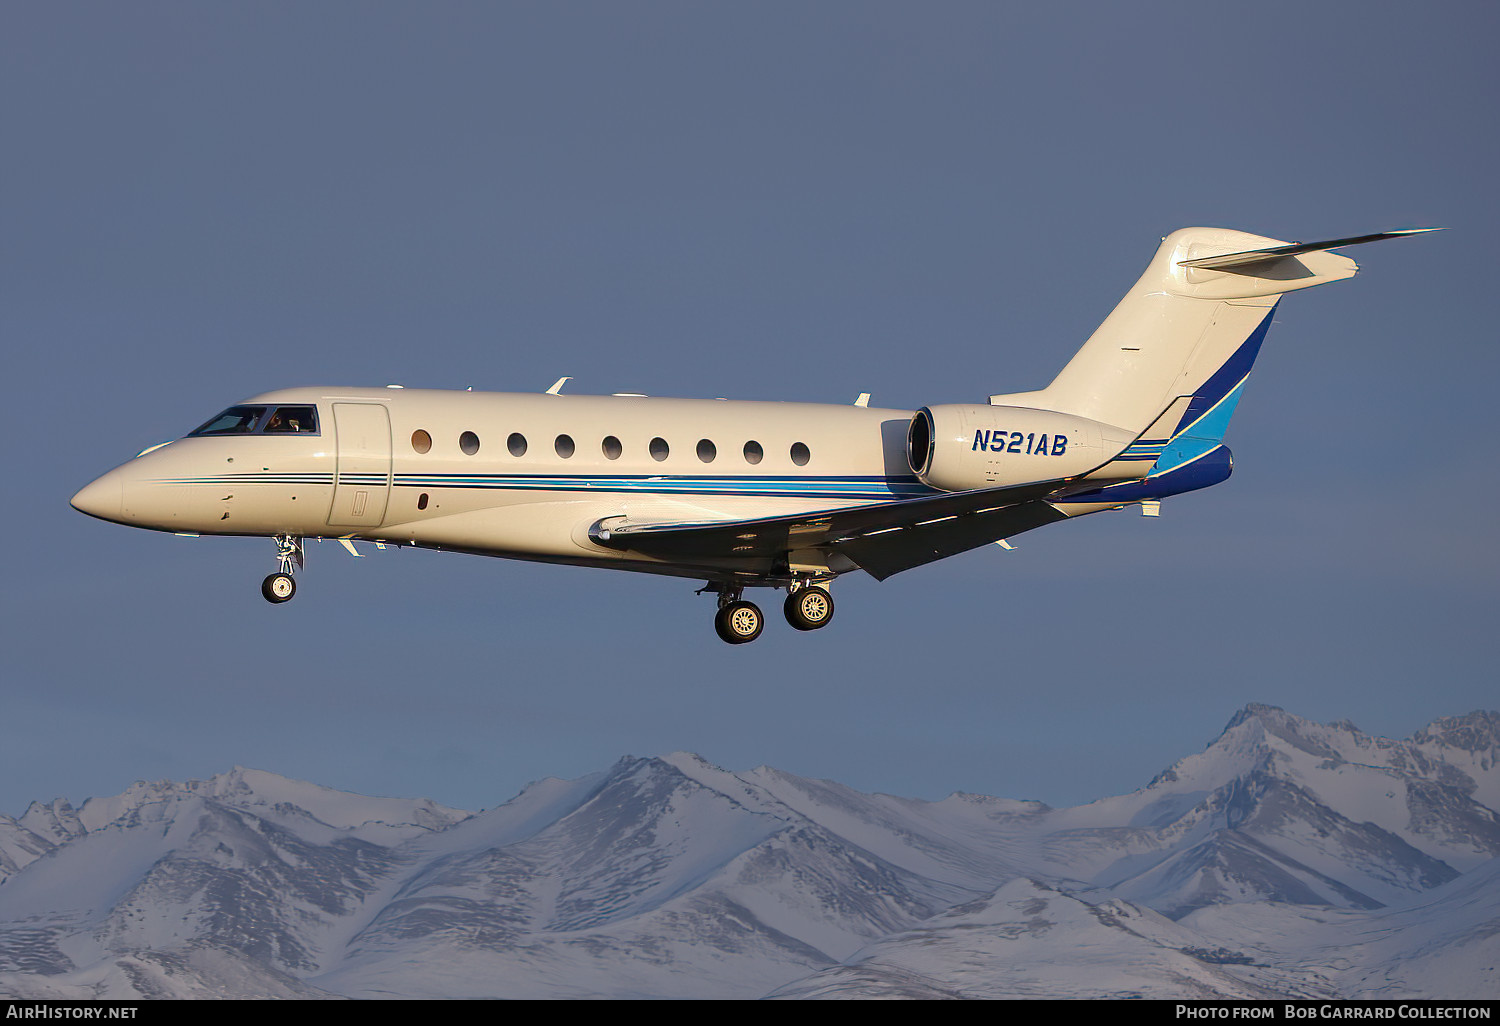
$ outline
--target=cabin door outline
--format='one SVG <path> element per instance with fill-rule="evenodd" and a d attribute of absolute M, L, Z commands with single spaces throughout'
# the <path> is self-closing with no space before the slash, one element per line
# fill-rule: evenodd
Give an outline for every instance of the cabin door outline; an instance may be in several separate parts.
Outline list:
<path fill-rule="evenodd" d="M 327 524 L 337 527 L 377 527 L 383 522 L 389 500 L 392 466 L 392 441 L 389 414 L 385 405 L 360 403 L 333 403 L 336 440 L 336 466 L 332 505 Z"/>

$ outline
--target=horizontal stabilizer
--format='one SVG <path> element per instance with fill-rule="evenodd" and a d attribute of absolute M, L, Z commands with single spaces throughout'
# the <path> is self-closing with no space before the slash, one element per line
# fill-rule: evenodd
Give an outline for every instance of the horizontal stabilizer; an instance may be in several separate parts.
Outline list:
<path fill-rule="evenodd" d="M 1284 258 L 1315 252 L 1441 230 L 1443 228 L 1414 228 L 1325 241 L 1291 244 L 1180 261 L 1179 266 L 1244 273 L 1237 269 L 1270 263 Z"/>

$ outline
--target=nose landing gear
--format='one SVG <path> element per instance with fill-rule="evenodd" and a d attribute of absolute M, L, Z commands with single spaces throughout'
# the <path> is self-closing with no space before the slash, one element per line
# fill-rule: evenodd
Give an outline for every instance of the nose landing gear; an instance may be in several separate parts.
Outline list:
<path fill-rule="evenodd" d="M 261 590 L 264 597 L 272 603 L 281 603 L 289 600 L 294 596 L 296 589 L 295 579 L 288 573 L 278 572 L 266 577 L 263 581 Z"/>
<path fill-rule="evenodd" d="M 273 539 L 277 547 L 277 555 L 280 561 L 280 571 L 267 576 L 262 582 L 261 591 L 267 601 L 277 604 L 290 600 L 296 593 L 296 583 L 293 576 L 294 568 L 303 568 L 305 560 L 301 538 L 288 535 L 276 535 Z"/>

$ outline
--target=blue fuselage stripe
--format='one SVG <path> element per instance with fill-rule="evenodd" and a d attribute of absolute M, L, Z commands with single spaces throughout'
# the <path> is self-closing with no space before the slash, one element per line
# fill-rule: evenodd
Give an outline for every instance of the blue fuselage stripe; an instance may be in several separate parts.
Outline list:
<path fill-rule="evenodd" d="M 838 477 L 760 477 L 748 476 L 696 477 L 656 475 L 617 475 L 609 476 L 514 474 L 395 474 L 393 480 L 383 473 L 333 474 L 322 473 L 252 473 L 164 479 L 157 483 L 171 485 L 352 485 L 383 486 L 389 483 L 404 488 L 534 491 L 570 491 L 752 496 L 786 498 L 827 498 L 887 500 L 935 493 L 914 478 L 887 478 L 876 476 Z"/>

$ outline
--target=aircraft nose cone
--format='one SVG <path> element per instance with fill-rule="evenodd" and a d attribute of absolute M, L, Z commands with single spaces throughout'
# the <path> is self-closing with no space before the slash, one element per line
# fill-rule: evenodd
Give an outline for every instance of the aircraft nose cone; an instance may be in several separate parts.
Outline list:
<path fill-rule="evenodd" d="M 123 512 L 123 486 L 119 476 L 111 472 L 87 485 L 72 497 L 71 504 L 74 508 L 90 516 L 114 522 L 119 522 Z"/>

